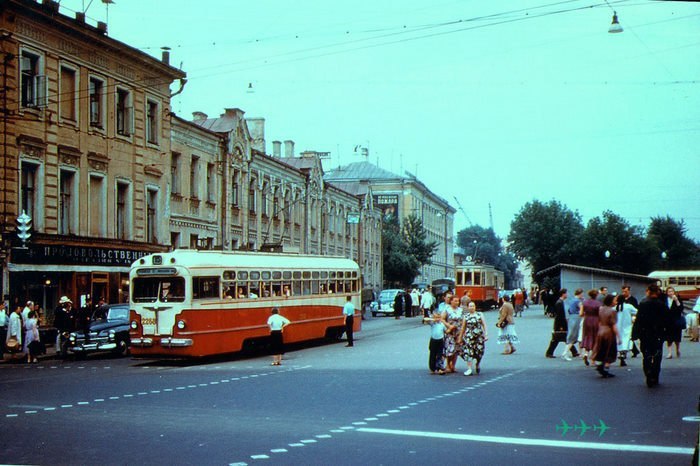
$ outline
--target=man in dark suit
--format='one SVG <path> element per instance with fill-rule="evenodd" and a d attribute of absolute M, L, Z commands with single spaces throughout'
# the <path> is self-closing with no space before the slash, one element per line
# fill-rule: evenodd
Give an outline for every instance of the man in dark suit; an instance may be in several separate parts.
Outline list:
<path fill-rule="evenodd" d="M 394 313 L 395 319 L 400 319 L 403 309 L 404 300 L 402 291 L 399 291 L 395 297 L 394 302 Z"/>
<path fill-rule="evenodd" d="M 410 293 L 410 289 L 407 289 L 404 293 L 404 300 L 403 307 L 406 317 L 413 317 L 413 312 L 412 314 L 413 307 L 413 305 L 412 298 Z"/>
<path fill-rule="evenodd" d="M 564 288 L 559 291 L 559 297 L 553 306 L 554 312 L 554 319 L 552 337 L 546 352 L 545 357 L 550 358 L 554 358 L 554 351 L 560 342 L 566 343 L 566 333 L 568 329 L 566 314 L 565 303 L 567 299 L 567 289 Z"/>
<path fill-rule="evenodd" d="M 633 325 L 632 334 L 632 340 L 640 340 L 640 347 L 643 358 L 643 369 L 648 387 L 652 387 L 658 384 L 661 366 L 663 342 L 667 326 L 666 307 L 660 298 L 661 293 L 659 287 L 655 284 L 647 286 L 646 296 L 639 305 L 636 319 Z"/>

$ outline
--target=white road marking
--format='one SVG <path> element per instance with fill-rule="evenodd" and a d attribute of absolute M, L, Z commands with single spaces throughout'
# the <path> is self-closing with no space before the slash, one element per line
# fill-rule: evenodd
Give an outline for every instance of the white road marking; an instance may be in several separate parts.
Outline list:
<path fill-rule="evenodd" d="M 278 448 L 280 449 L 274 449 L 270 450 L 272 454 L 273 453 L 283 453 L 288 452 L 288 450 L 283 448 Z"/>
<path fill-rule="evenodd" d="M 321 435 L 317 435 L 314 437 L 321 439 L 325 439 L 332 438 L 332 436 L 327 434 L 319 434 Z"/>
<path fill-rule="evenodd" d="M 271 458 L 267 455 L 264 455 L 264 454 L 262 455 L 251 455 L 251 459 L 268 459 Z"/>
<path fill-rule="evenodd" d="M 317 440 L 313 439 L 306 439 L 304 440 L 300 440 L 300 443 L 305 444 L 317 443 Z"/>
<path fill-rule="evenodd" d="M 358 428 L 359 432 L 404 436 L 468 441 L 477 442 L 532 446 L 598 450 L 606 450 L 622 452 L 653 453 L 669 454 L 692 455 L 694 450 L 692 448 L 649 445 L 636 445 L 589 442 L 581 442 L 541 439 L 532 439 L 496 436 L 490 436 L 446 433 L 369 428 Z"/>
<path fill-rule="evenodd" d="M 303 447 L 306 446 L 302 443 L 290 443 L 289 446 L 292 447 Z"/>

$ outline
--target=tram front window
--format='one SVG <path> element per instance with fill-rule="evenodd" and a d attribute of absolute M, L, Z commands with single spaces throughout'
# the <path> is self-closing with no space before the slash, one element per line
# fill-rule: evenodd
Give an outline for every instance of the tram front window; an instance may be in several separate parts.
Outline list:
<path fill-rule="evenodd" d="M 185 298 L 185 286 L 184 279 L 180 277 L 170 278 L 150 278 L 135 278 L 133 284 L 133 294 L 132 299 L 134 303 L 151 303 L 155 302 L 159 299 L 164 302 L 183 302 Z"/>

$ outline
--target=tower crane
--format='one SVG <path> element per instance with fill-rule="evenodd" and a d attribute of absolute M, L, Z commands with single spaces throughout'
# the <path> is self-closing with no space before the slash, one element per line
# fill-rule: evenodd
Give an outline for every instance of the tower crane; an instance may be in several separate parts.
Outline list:
<path fill-rule="evenodd" d="M 474 226 L 474 225 L 470 219 L 466 212 L 459 201 L 455 195 L 454 198 L 454 199 L 459 209 L 465 217 L 470 226 Z"/>

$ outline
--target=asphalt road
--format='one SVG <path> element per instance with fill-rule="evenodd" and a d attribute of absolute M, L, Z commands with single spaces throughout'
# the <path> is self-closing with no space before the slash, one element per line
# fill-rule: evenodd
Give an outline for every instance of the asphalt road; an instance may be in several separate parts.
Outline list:
<path fill-rule="evenodd" d="M 491 337 L 480 376 L 430 375 L 427 369 L 428 328 L 415 319 L 378 318 L 365 321 L 352 349 L 338 343 L 298 347 L 287 353 L 282 366 L 272 367 L 268 356 L 258 355 L 185 363 L 92 357 L 82 362 L 46 360 L 34 365 L 0 364 L 2 436 L 0 440 L 0 464 L 309 464 L 313 465 L 512 464 L 631 464 L 689 465 L 700 424 L 682 418 L 697 415 L 700 373 L 700 344 L 683 341 L 682 358 L 663 361 L 661 385 L 651 390 L 645 386 L 638 357 L 626 368 L 614 367 L 615 379 L 602 379 L 579 360 L 544 359 L 552 321 L 542 316 L 541 308 L 533 308 L 515 322 L 522 342 L 515 354 L 504 356 L 496 343 L 495 313 L 486 313 Z M 560 427 L 573 426 L 567 433 Z"/>

